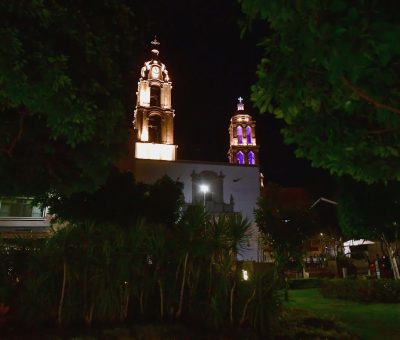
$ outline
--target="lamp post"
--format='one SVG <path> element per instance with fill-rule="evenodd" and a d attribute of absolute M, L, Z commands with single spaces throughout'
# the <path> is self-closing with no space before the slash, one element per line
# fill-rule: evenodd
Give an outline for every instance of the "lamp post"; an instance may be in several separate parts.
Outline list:
<path fill-rule="evenodd" d="M 203 205 L 205 208 L 205 197 L 207 192 L 209 191 L 209 187 L 207 185 L 203 184 L 201 185 L 200 186 L 200 190 L 203 194 Z"/>

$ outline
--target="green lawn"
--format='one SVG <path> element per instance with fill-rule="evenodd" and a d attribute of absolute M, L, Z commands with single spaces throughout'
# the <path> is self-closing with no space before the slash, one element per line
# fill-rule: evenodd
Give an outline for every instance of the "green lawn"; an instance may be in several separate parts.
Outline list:
<path fill-rule="evenodd" d="M 329 318 L 340 321 L 344 324 L 347 330 L 363 339 L 378 339 L 382 340 L 389 339 L 400 339 L 400 304 L 392 304 L 374 303 L 368 304 L 342 300 L 323 298 L 318 289 L 299 289 L 297 290 L 290 290 L 289 295 L 289 302 L 285 303 L 286 307 L 304 309 L 322 317 Z"/>

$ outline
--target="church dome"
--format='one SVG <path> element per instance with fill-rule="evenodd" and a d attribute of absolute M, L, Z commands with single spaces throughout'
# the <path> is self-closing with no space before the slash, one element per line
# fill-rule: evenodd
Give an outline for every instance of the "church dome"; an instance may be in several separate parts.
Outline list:
<path fill-rule="evenodd" d="M 156 38 L 150 43 L 153 45 L 153 49 L 151 50 L 152 56 L 151 60 L 145 62 L 143 67 L 141 69 L 141 75 L 142 79 L 149 80 L 154 80 L 164 82 L 171 82 L 165 65 L 159 59 L 159 51 L 157 48 L 160 44 Z"/>

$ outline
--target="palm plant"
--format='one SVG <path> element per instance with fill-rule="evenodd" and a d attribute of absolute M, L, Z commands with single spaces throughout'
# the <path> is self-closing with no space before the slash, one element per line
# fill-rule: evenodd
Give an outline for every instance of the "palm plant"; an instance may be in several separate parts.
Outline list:
<path fill-rule="evenodd" d="M 68 225 L 56 231 L 47 241 L 44 252 L 52 261 L 51 266 L 53 267 L 53 271 L 58 272 L 62 271 L 62 279 L 60 284 L 59 297 L 57 307 L 57 321 L 58 325 L 62 325 L 63 321 L 63 310 L 66 294 L 67 283 L 70 278 L 70 268 L 72 265 L 72 257 L 73 255 L 71 251 L 76 244 L 76 226 L 72 225 Z"/>
<path fill-rule="evenodd" d="M 181 281 L 179 291 L 179 298 L 177 310 L 175 316 L 177 318 L 181 317 L 183 306 L 185 286 L 187 282 L 187 275 L 189 264 L 189 258 L 192 256 L 201 256 L 196 254 L 203 243 L 202 240 L 206 233 L 209 217 L 208 213 L 205 211 L 203 206 L 199 205 L 192 205 L 185 211 L 178 225 L 179 245 L 181 250 L 180 254 L 182 263 Z"/>
<path fill-rule="evenodd" d="M 164 307 L 165 298 L 164 293 L 164 275 L 166 271 L 167 261 L 166 230 L 163 226 L 159 225 L 149 225 L 146 229 L 146 236 L 145 240 L 146 246 L 145 248 L 147 252 L 147 265 L 153 269 L 152 273 L 154 282 L 158 287 L 159 292 L 160 310 L 160 319 L 163 320 L 165 308 Z"/>
<path fill-rule="evenodd" d="M 12 284 L 13 291 L 13 299 L 10 301 L 12 309 L 17 317 L 23 322 L 31 323 L 41 321 L 50 321 L 51 318 L 56 316 L 57 311 L 54 307 L 54 302 L 58 296 L 57 276 L 52 272 L 51 259 L 43 254 L 43 243 L 38 244 L 36 240 L 29 240 L 17 239 L 10 242 L 7 246 L 8 267 L 6 273 Z"/>
<path fill-rule="evenodd" d="M 228 247 L 229 253 L 231 257 L 232 261 L 232 268 L 230 274 L 231 279 L 230 298 L 230 308 L 229 315 L 230 323 L 233 324 L 234 322 L 234 316 L 233 312 L 234 302 L 234 296 L 238 278 L 237 263 L 237 256 L 249 247 L 248 244 L 251 236 L 250 231 L 251 224 L 247 218 L 243 218 L 241 214 L 231 214 L 226 219 L 227 229 Z"/>
<path fill-rule="evenodd" d="M 229 249 L 229 246 L 227 234 L 227 226 L 225 217 L 218 218 L 214 216 L 209 226 L 208 231 L 208 237 L 210 244 L 210 252 L 209 275 L 209 287 L 208 291 L 210 296 L 211 291 L 213 272 L 213 266 L 216 266 L 222 259 L 224 252 Z"/>
<path fill-rule="evenodd" d="M 143 220 L 139 220 L 122 234 L 121 233 L 122 238 L 118 241 L 121 243 L 118 263 L 114 264 L 120 267 L 121 279 L 120 291 L 121 301 L 120 321 L 122 322 L 126 320 L 128 312 L 128 308 L 131 294 L 136 297 L 139 302 L 140 308 L 140 313 L 144 315 L 144 307 L 143 302 L 144 290 L 147 285 L 148 279 L 146 271 L 145 253 L 143 245 L 145 237 L 145 226 Z"/>

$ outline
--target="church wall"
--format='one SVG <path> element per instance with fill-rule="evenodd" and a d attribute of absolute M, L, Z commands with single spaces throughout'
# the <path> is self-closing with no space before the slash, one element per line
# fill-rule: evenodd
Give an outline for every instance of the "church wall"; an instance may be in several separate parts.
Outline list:
<path fill-rule="evenodd" d="M 135 159 L 134 175 L 137 181 L 147 183 L 153 183 L 164 175 L 167 175 L 174 180 L 178 180 L 184 184 L 183 193 L 184 193 L 185 203 L 192 203 L 193 192 L 192 177 L 193 173 L 198 174 L 204 171 L 212 171 L 219 175 L 222 173 L 223 177 L 223 202 L 229 204 L 232 195 L 234 203 L 233 212 L 240 212 L 252 222 L 252 232 L 253 234 L 250 246 L 250 250 L 245 252 L 239 260 L 252 260 L 257 261 L 257 236 L 256 227 L 254 223 L 254 211 L 260 192 L 260 177 L 259 168 L 255 166 L 234 165 L 225 163 L 199 162 L 187 161 L 177 161 L 173 162 L 165 161 L 141 159 Z M 210 191 L 214 190 L 210 185 Z"/>

